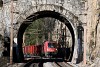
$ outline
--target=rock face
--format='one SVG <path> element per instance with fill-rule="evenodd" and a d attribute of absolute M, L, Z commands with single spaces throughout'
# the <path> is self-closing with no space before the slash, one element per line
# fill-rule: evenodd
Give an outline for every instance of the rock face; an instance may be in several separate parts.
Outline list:
<path fill-rule="evenodd" d="M 92 59 L 96 59 L 94 58 L 99 57 L 100 59 L 100 34 L 99 36 L 100 32 L 100 20 L 98 20 L 96 31 L 96 42 L 95 47 L 92 53 Z"/>
<path fill-rule="evenodd" d="M 89 54 L 90 54 L 91 60 L 94 60 L 96 57 L 100 57 L 100 53 L 99 50 L 100 50 L 100 45 L 99 45 L 100 38 L 98 34 L 100 33 L 99 31 L 99 27 L 100 25 L 99 24 L 100 24 L 100 16 L 99 15 L 100 15 L 100 11 L 99 10 L 100 10 L 99 0 L 94 0 L 94 1 L 87 1 L 90 2 L 89 7 L 90 9 L 88 9 L 88 17 L 91 17 L 91 19 L 89 20 L 89 22 L 92 22 L 90 23 L 90 26 L 88 26 L 89 27 L 88 30 L 90 30 L 90 36 L 88 36 L 89 37 L 88 39 L 90 40 L 88 40 L 89 48 L 90 50 L 89 51 L 91 52 Z M 93 4 L 93 5 L 90 5 L 90 4 Z M 91 6 L 92 8 L 90 8 Z M 90 39 L 89 38 L 90 38 Z"/>
<path fill-rule="evenodd" d="M 26 14 L 28 10 L 29 12 L 29 8 L 30 10 L 33 6 L 37 6 L 43 4 L 49 4 L 54 5 L 61 6 L 68 10 L 70 12 L 80 18 L 78 19 L 82 18 L 78 16 L 80 15 L 78 14 L 81 14 L 83 10 L 84 13 L 84 7 L 86 6 L 81 6 L 86 4 L 81 2 L 82 1 L 75 0 L 77 1 L 72 0 L 68 1 L 70 0 L 49 0 L 51 1 L 47 0 L 36 0 L 38 1 L 32 0 L 34 1 L 28 0 L 17 0 L 19 1 L 14 1 L 14 5 L 13 3 L 14 9 L 13 8 L 14 12 L 14 16 L 13 23 L 17 23 L 19 21 L 19 17 L 23 14 L 25 14 L 26 11 Z M 2 18 L 2 21 L 1 22 L 5 24 L 2 26 L 6 26 L 6 29 L 9 34 L 9 31 L 9 30 L 11 18 L 10 8 L 11 6 L 9 0 L 5 0 L 4 3 L 4 5 L 0 12 L 1 12 L 0 17 L 1 15 L 0 21 Z M 40 8 L 35 8 L 37 9 L 32 10 L 36 12 L 37 11 L 38 13 L 39 9 Z M 55 10 L 55 7 L 51 6 L 50 8 L 48 5 L 48 9 L 50 9 L 54 8 Z M 24 17 L 23 15 L 23 19 L 26 19 Z M 7 34 L 8 37 L 10 35 L 8 34 Z M 73 18 L 72 20 L 74 20 Z M 44 8 L 45 10 L 45 7 Z M 58 11 L 59 13 L 59 10 Z M 62 11 L 63 13 L 63 10 Z"/>
<path fill-rule="evenodd" d="M 100 21 L 100 20 L 98 21 L 96 20 L 100 19 L 100 18 L 98 18 L 99 13 L 100 15 L 100 1 L 98 0 L 16 0 L 15 2 L 14 0 L 13 7 L 13 16 L 14 14 L 13 20 L 14 26 L 13 24 L 14 28 L 14 37 L 18 36 L 17 35 L 18 30 L 20 26 L 21 25 L 23 20 L 24 20 L 33 13 L 44 10 L 53 10 L 51 11 L 56 10 L 54 11 L 58 12 L 67 17 L 67 18 L 72 24 L 75 31 L 75 35 L 77 35 L 77 31 L 76 31 L 78 23 L 81 22 L 84 29 L 84 34 L 82 35 L 84 35 L 83 39 L 84 43 L 86 46 L 87 55 L 95 56 L 93 55 L 96 54 L 97 54 L 96 56 L 100 56 L 100 55 L 97 55 L 100 54 L 100 52 L 98 50 L 100 49 L 99 40 L 100 40 L 99 35 L 100 31 L 99 33 L 99 27 L 100 25 L 98 24 Z M 2 8 L 0 10 L 0 34 L 2 34 L 2 36 L 10 36 L 10 30 L 9 30 L 11 26 L 10 24 L 11 20 L 11 14 L 10 16 L 11 12 L 10 13 L 11 9 L 11 2 L 8 0 L 4 0 L 4 4 Z M 76 48 L 75 52 L 77 52 L 78 45 L 76 44 L 77 46 L 74 47 Z M 97 27 L 97 34 L 95 34 L 96 32 L 96 25 Z M 78 36 L 74 37 L 77 38 L 77 37 Z M 91 43 L 92 40 L 92 45 Z M 61 6 L 63 7 L 60 7 Z"/>

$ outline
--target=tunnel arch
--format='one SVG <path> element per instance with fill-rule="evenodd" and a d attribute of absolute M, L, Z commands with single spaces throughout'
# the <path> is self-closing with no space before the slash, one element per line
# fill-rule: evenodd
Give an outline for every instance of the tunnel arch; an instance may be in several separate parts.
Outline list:
<path fill-rule="evenodd" d="M 19 16 L 19 18 L 17 22 L 17 25 L 15 26 L 16 28 L 15 33 L 17 34 L 14 34 L 14 37 L 17 37 L 18 41 L 17 39 L 18 42 L 19 52 L 18 51 L 19 58 L 21 61 L 19 62 L 22 62 L 23 61 L 22 48 L 21 49 L 22 45 L 21 42 L 22 44 L 22 35 L 24 31 L 23 28 L 25 28 L 29 25 L 26 24 L 31 24 L 30 21 L 35 21 L 33 20 L 45 17 L 49 17 L 47 16 L 51 17 L 53 17 L 57 19 L 60 19 L 60 21 L 64 22 L 62 21 L 69 22 L 65 24 L 68 24 L 66 25 L 72 28 L 69 28 L 73 30 L 69 30 L 73 32 L 73 37 L 74 41 L 73 39 L 75 45 L 73 47 L 74 50 L 72 56 L 71 55 L 72 58 L 70 60 L 72 59 L 72 62 L 76 62 L 76 60 L 73 60 L 77 57 L 74 57 L 74 54 L 77 54 L 77 45 L 78 47 L 77 43 L 78 45 L 77 38 L 77 25 L 80 21 L 78 19 L 78 17 L 77 17 L 72 13 L 66 9 L 61 6 L 48 4 L 42 4 L 40 5 L 34 6 L 32 7 L 28 10 L 27 10 Z M 46 16 L 45 14 L 41 14 L 43 12 L 48 12 L 46 14 L 49 14 Z M 58 17 L 56 15 L 60 15 Z M 74 49 L 75 46 L 76 49 Z M 53 13 L 54 15 L 52 15 Z M 19 32 L 20 31 L 22 32 Z"/>
<path fill-rule="evenodd" d="M 72 43 L 73 41 L 72 46 L 72 51 L 71 56 L 69 60 L 70 61 L 71 61 L 73 54 L 75 41 L 75 37 L 73 36 L 75 36 L 73 28 L 70 22 L 62 15 L 61 14 L 54 11 L 39 11 L 41 12 L 37 12 L 30 16 L 26 18 L 25 22 L 24 20 L 20 27 L 18 33 L 18 38 L 17 36 L 18 40 L 18 44 L 19 50 L 20 54 L 19 52 L 20 58 L 21 59 L 23 60 L 24 56 L 23 58 L 22 46 L 23 38 L 22 40 L 24 32 L 28 26 L 33 22 L 30 21 L 34 21 L 40 18 L 46 17 L 50 17 L 60 20 L 61 22 L 65 22 L 63 23 L 67 26 L 71 33 L 72 37 Z"/>

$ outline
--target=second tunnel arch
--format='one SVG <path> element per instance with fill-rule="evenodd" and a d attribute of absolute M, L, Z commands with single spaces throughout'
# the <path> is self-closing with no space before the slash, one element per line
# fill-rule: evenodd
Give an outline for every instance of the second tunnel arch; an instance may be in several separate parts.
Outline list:
<path fill-rule="evenodd" d="M 48 9 L 44 9 L 40 8 L 40 11 L 37 11 L 30 14 L 30 13 L 30 11 L 24 12 L 26 13 L 22 15 L 21 16 L 19 19 L 18 23 L 21 22 L 20 26 L 17 32 L 18 32 L 17 39 L 18 37 L 18 41 L 19 53 L 21 61 L 23 60 L 22 49 L 22 39 L 23 41 L 22 37 L 25 30 L 28 25 L 27 23 L 32 24 L 28 22 L 33 21 L 40 18 L 46 17 L 50 17 L 55 18 L 63 22 L 65 22 L 66 26 L 67 25 L 71 32 L 73 38 L 73 51 L 75 46 L 74 45 L 75 44 L 77 44 L 77 36 L 76 32 L 78 31 L 76 31 L 77 25 L 76 27 L 77 23 L 79 23 L 78 19 L 77 18 L 77 17 L 67 10 L 60 6 L 53 5 L 59 8 L 61 10 L 59 11 L 53 9 L 55 8 Z M 72 59 L 73 53 L 72 55 L 70 61 Z M 23 16 L 25 18 L 23 21 Z M 50 6 L 52 5 L 48 5 L 46 6 Z M 75 51 L 71 52 L 74 53 L 74 52 Z M 33 10 L 32 8 L 32 10 L 31 13 Z M 28 12 L 29 12 L 29 14 L 27 13 Z M 19 20 L 22 19 L 21 21 Z M 64 12 L 65 10 L 65 14 Z"/>

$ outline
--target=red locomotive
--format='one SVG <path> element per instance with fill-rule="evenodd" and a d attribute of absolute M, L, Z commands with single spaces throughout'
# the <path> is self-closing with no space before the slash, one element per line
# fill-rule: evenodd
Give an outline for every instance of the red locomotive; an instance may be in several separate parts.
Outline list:
<path fill-rule="evenodd" d="M 46 56 L 57 54 L 57 43 L 53 41 L 49 42 L 51 41 L 46 41 L 44 44 L 44 50 L 43 48 L 45 55 Z"/>
<path fill-rule="evenodd" d="M 57 43 L 53 41 L 45 41 L 43 45 L 34 45 L 24 46 L 23 48 L 23 52 L 26 57 L 26 55 L 35 56 L 39 56 L 45 54 L 46 57 L 57 54 Z"/>

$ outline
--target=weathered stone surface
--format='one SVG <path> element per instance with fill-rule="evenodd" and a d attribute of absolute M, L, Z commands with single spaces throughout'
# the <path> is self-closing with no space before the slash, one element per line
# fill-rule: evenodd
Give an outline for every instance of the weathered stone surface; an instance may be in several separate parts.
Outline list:
<path fill-rule="evenodd" d="M 95 29 L 97 24 L 98 16 L 100 13 L 99 8 L 100 10 L 100 1 L 98 0 L 17 0 L 19 1 L 14 1 L 14 7 L 13 14 L 14 16 L 13 23 L 17 25 L 14 25 L 14 30 L 15 32 L 14 37 L 16 37 L 18 30 L 22 22 L 29 16 L 34 13 L 38 11 L 49 10 L 53 11 L 54 9 L 56 13 L 57 12 L 58 12 L 65 16 L 68 20 L 69 21 L 70 21 L 73 26 L 74 30 L 78 29 L 77 28 L 78 23 L 81 22 L 84 24 L 85 22 L 85 28 L 83 24 L 83 26 L 86 30 L 86 35 L 83 35 L 87 37 L 83 39 L 87 41 L 83 44 L 88 45 L 85 47 L 89 47 L 90 43 L 91 38 L 92 39 L 94 43 L 96 40 L 94 39 L 97 39 L 97 45 L 96 43 L 97 46 L 95 47 L 99 47 L 99 39 L 100 41 L 99 34 L 99 26 L 97 30 L 98 31 L 97 34 L 97 38 L 95 36 L 96 34 L 94 33 L 96 32 Z M 10 30 L 9 30 L 11 26 L 10 24 L 11 20 L 11 7 L 10 9 L 11 5 L 10 0 L 3 0 L 4 2 L 4 6 L 1 8 L 0 13 L 0 34 L 5 33 L 6 35 L 4 36 L 10 36 Z M 94 54 L 97 53 L 100 48 L 98 48 L 94 50 Z M 75 46 L 75 52 L 76 52 L 77 52 L 77 48 L 78 46 Z M 89 48 L 86 48 L 87 52 L 88 55 L 89 52 Z M 94 31 L 93 37 L 92 35 L 91 37 L 91 32 Z M 77 35 L 77 31 L 76 30 L 75 35 Z M 61 5 L 62 7 L 62 8 L 60 7 Z M 77 38 L 77 36 L 74 37 Z M 75 44 L 77 45 L 77 43 Z M 77 53 L 74 53 L 76 54 L 77 54 Z M 16 24 L 17 23 L 19 24 Z M 94 47 L 94 44 L 93 45 Z"/>

